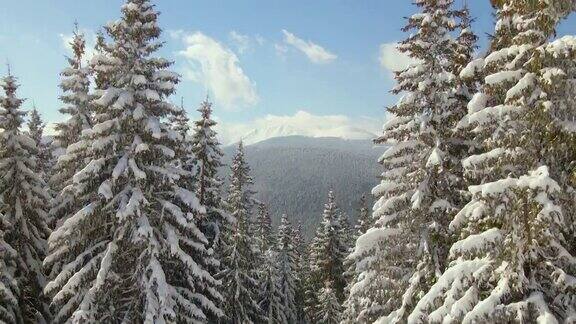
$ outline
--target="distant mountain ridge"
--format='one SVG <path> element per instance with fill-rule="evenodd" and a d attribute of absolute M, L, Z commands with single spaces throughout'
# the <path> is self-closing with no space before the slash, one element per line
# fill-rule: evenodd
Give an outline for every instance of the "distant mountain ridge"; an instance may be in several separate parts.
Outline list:
<path fill-rule="evenodd" d="M 348 215 L 351 222 L 355 221 L 360 197 L 365 193 L 369 199 L 371 190 L 377 184 L 381 168 L 377 161 L 385 148 L 375 146 L 371 140 L 349 140 L 338 138 L 317 138 L 301 136 L 288 136 L 268 139 L 246 147 L 246 158 L 252 169 L 258 199 L 269 205 L 275 224 L 285 212 L 293 222 L 301 221 L 307 238 L 312 236 L 321 218 L 328 191 L 334 190 L 339 207 Z M 225 155 L 224 162 L 228 165 L 237 145 L 224 147 Z M 228 168 L 222 170 L 222 175 L 228 175 Z"/>
<path fill-rule="evenodd" d="M 326 128 L 325 129 L 319 128 L 308 129 L 296 127 L 291 125 L 281 125 L 279 126 L 253 129 L 241 137 L 243 142 L 248 145 L 253 144 L 274 138 L 293 137 L 320 138 L 338 138 L 350 140 L 368 140 L 377 137 L 374 133 L 357 127 L 345 126 Z"/>

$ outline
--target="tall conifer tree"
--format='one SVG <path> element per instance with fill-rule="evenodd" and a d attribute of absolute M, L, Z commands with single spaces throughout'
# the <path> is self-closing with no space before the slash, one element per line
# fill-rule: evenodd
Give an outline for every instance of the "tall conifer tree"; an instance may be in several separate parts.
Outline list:
<path fill-rule="evenodd" d="M 277 258 L 279 272 L 278 275 L 284 313 L 287 323 L 296 323 L 298 320 L 298 311 L 296 301 L 296 292 L 298 283 L 297 270 L 297 257 L 294 244 L 293 229 L 286 215 L 284 214 L 281 219 L 278 229 L 278 260 Z"/>
<path fill-rule="evenodd" d="M 261 256 L 262 264 L 259 279 L 260 285 L 258 293 L 258 305 L 266 318 L 266 323 L 289 323 L 285 315 L 285 307 L 283 301 L 279 277 L 278 254 L 274 249 L 269 249 Z"/>
<path fill-rule="evenodd" d="M 374 207 L 375 226 L 358 239 L 352 258 L 356 258 L 355 283 L 350 288 L 350 312 L 370 322 L 377 316 L 386 315 L 397 308 L 389 318 L 393 322 L 405 322 L 418 297 L 426 291 L 444 270 L 449 242 L 448 223 L 462 205 L 463 200 L 462 191 L 465 185 L 459 161 L 467 150 L 464 141 L 458 140 L 452 129 L 466 112 L 465 107 L 464 89 L 458 86 L 458 71 L 455 66 L 461 69 L 464 61 L 469 61 L 474 47 L 462 46 L 458 32 L 466 29 L 466 35 L 470 36 L 469 21 L 465 11 L 458 11 L 453 8 L 453 1 L 417 0 L 413 3 L 420 9 L 418 13 L 408 18 L 404 31 L 414 31 L 410 36 L 399 44 L 398 49 L 417 61 L 406 69 L 396 73 L 397 86 L 391 92 L 403 95 L 397 104 L 387 109 L 395 116 L 384 125 L 384 133 L 376 142 L 392 144 L 379 160 L 385 169 L 381 183 L 372 192 L 378 199 Z"/>
<path fill-rule="evenodd" d="M 258 279 L 257 262 L 258 258 L 251 220 L 254 204 L 253 192 L 251 188 L 253 181 L 250 175 L 250 168 L 245 159 L 243 145 L 241 141 L 231 163 L 230 187 L 227 203 L 231 215 L 235 221 L 231 229 L 224 237 L 224 249 L 222 259 L 222 270 L 218 277 L 222 282 L 225 301 L 225 312 L 231 323 L 254 323 L 266 319 L 257 303 L 259 283 Z"/>
<path fill-rule="evenodd" d="M 191 181 L 192 174 L 174 166 L 178 148 L 182 143 L 181 138 L 166 121 L 178 110 L 165 99 L 175 91 L 178 75 L 168 70 L 171 62 L 154 55 L 162 44 L 159 40 L 158 13 L 149 0 L 128 0 L 122 7 L 122 18 L 107 25 L 105 30 L 111 41 L 99 38 L 99 53 L 91 60 L 97 82 L 96 99 L 92 102 L 95 114 L 93 128 L 82 133 L 82 140 L 76 145 L 88 150 L 88 162 L 73 178 L 73 189 L 76 197 L 84 197 L 85 202 L 81 208 L 64 217 L 65 221 L 50 238 L 51 253 L 46 262 L 64 264 L 61 272 L 45 287 L 57 312 L 55 322 L 194 322 L 205 321 L 210 314 L 223 315 L 216 305 L 221 299 L 216 287 L 218 283 L 205 268 L 214 262 L 208 248 L 208 239 L 199 229 L 199 217 L 205 211 L 194 193 L 178 184 Z"/>
<path fill-rule="evenodd" d="M 220 147 L 221 145 L 217 138 L 217 134 L 214 128 L 217 124 L 212 118 L 212 104 L 207 97 L 201 104 L 198 110 L 201 115 L 200 119 L 195 121 L 191 138 L 191 149 L 195 159 L 195 172 L 194 177 L 196 185 L 196 192 L 202 205 L 206 207 L 207 218 L 204 225 L 206 228 L 211 245 L 216 249 L 220 241 L 221 230 L 230 225 L 233 220 L 226 211 L 225 201 L 222 198 L 222 186 L 223 182 L 218 173 L 218 169 L 223 166 L 222 159 L 223 153 Z"/>
<path fill-rule="evenodd" d="M 37 167 L 36 171 L 40 174 L 41 178 L 46 182 L 48 178 L 52 164 L 52 156 L 51 151 L 44 138 L 44 130 L 46 125 L 36 107 L 34 106 L 30 113 L 30 114 L 27 126 L 28 126 L 28 132 L 31 138 L 35 141 L 37 149 Z"/>
<path fill-rule="evenodd" d="M 2 131 L 0 135 L 0 173 L 2 177 L 0 181 L 0 214 L 2 218 L 0 225 L 5 228 L 4 239 L 8 246 L 12 248 L 4 252 L 15 258 L 15 269 L 5 269 L 12 271 L 17 289 L 16 299 L 19 313 L 15 317 L 26 323 L 42 323 L 50 321 L 48 306 L 42 292 L 45 281 L 42 264 L 46 251 L 46 240 L 50 233 L 47 224 L 48 215 L 46 211 L 50 198 L 46 190 L 46 185 L 38 171 L 38 149 L 34 140 L 26 133 L 22 129 L 26 113 L 21 108 L 22 100 L 16 96 L 18 85 L 15 77 L 9 73 L 3 78 L 1 86 L 4 91 L 4 96 L 0 97 L 0 127 Z M 14 304 L 12 299 L 7 305 Z M 8 282 L 13 287 L 14 282 Z M 10 263 L 10 258 L 5 261 Z"/>
<path fill-rule="evenodd" d="M 310 247 L 310 272 L 306 289 L 307 309 L 307 314 L 313 322 L 319 320 L 317 317 L 321 305 L 320 292 L 329 281 L 330 285 L 330 293 L 334 294 L 338 303 L 342 303 L 344 299 L 344 290 L 346 283 L 344 276 L 345 269 L 344 264 L 344 260 L 348 252 L 347 231 L 342 223 L 343 218 L 339 209 L 336 204 L 334 194 L 330 190 L 321 221 Z"/>
<path fill-rule="evenodd" d="M 4 239 L 4 233 L 8 226 L 8 225 L 2 216 L 0 216 L 0 322 L 7 323 L 19 323 L 23 322 L 22 315 L 20 310 L 18 297 L 21 293 L 16 280 L 17 260 L 18 252 L 11 247 Z"/>
<path fill-rule="evenodd" d="M 260 253 L 264 254 L 267 250 L 272 249 L 276 249 L 276 239 L 275 239 L 272 227 L 272 221 L 270 213 L 267 207 L 264 203 L 258 203 L 258 208 L 256 217 L 255 228 L 255 233 L 257 237 L 258 242 L 258 249 Z"/>
<path fill-rule="evenodd" d="M 467 173 L 482 184 L 468 187 L 473 199 L 457 214 L 449 227 L 460 239 L 450 248 L 450 265 L 438 281 L 420 300 L 409 318 L 413 322 L 531 322 L 572 322 L 576 320 L 575 278 L 576 272 L 573 243 L 568 238 L 574 236 L 574 169 L 570 166 L 576 157 L 575 138 L 574 128 L 569 126 L 575 118 L 574 93 L 576 39 L 572 35 L 551 41 L 558 23 L 576 8 L 574 1 L 533 1 L 504 0 L 492 2 L 496 8 L 498 21 L 489 54 L 470 63 L 462 73 L 463 78 L 483 77 L 483 84 L 468 105 L 468 114 L 458 126 L 472 130 L 473 137 L 482 144 L 480 153 L 464 159 L 463 165 Z"/>
<path fill-rule="evenodd" d="M 72 176 L 83 167 L 86 157 L 86 149 L 83 145 L 71 145 L 80 142 L 82 132 L 89 129 L 92 125 L 93 113 L 90 107 L 90 101 L 93 97 L 89 90 L 90 86 L 90 69 L 84 60 L 85 56 L 85 42 L 84 35 L 78 31 L 77 25 L 70 44 L 73 55 L 67 58 L 68 66 L 62 70 L 60 87 L 62 91 L 60 99 L 64 105 L 58 111 L 67 117 L 66 121 L 55 124 L 55 134 L 51 149 L 66 152 L 56 162 L 50 176 L 49 182 L 55 196 L 51 204 L 50 214 L 56 226 L 60 225 L 63 221 L 62 217 L 68 214 L 81 203 L 71 190 Z M 58 269 L 53 269 L 58 273 Z"/>

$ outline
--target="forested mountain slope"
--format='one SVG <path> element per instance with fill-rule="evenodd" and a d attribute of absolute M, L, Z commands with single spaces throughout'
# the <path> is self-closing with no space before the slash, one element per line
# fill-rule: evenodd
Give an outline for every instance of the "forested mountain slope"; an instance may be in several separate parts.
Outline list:
<path fill-rule="evenodd" d="M 287 137 L 274 138 L 251 145 L 246 146 L 246 157 L 252 169 L 258 199 L 269 205 L 275 223 L 279 222 L 281 214 L 286 213 L 293 222 L 301 221 L 306 238 L 311 236 L 321 218 L 324 201 L 329 190 L 333 190 L 338 204 L 351 221 L 355 220 L 358 207 L 358 202 L 362 194 L 368 194 L 378 181 L 380 167 L 377 160 L 385 148 L 375 147 L 371 140 L 347 140 L 336 138 L 315 138 L 299 136 L 289 136 Z M 224 160 L 227 166 L 235 149 L 235 144 L 224 149 L 226 156 Z M 225 169 L 223 174 L 227 174 L 229 170 Z"/>

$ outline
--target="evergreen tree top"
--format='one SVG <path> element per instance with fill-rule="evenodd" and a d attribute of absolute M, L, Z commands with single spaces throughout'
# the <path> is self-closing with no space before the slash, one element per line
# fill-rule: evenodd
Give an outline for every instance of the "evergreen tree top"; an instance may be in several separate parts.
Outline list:
<path fill-rule="evenodd" d="M 55 125 L 55 129 L 57 133 L 54 137 L 54 144 L 66 149 L 70 145 L 79 141 L 82 131 L 89 129 L 93 123 L 92 108 L 91 102 L 94 97 L 90 92 L 90 77 L 91 71 L 87 65 L 83 66 L 82 61 L 84 57 L 85 47 L 84 35 L 78 31 L 78 25 L 75 24 L 74 34 L 72 39 L 69 44 L 72 48 L 73 56 L 67 58 L 68 66 L 63 69 L 60 74 L 61 80 L 59 86 L 63 92 L 60 98 L 63 105 L 59 110 L 60 113 L 68 116 L 68 119 Z M 68 173 L 72 173 L 77 170 L 68 170 Z M 61 165 L 56 168 L 62 169 Z M 74 168 L 70 166 L 66 168 Z"/>
<path fill-rule="evenodd" d="M 274 247 L 274 243 L 275 241 L 273 233 L 272 224 L 272 220 L 268 209 L 265 203 L 258 203 L 257 205 L 258 209 L 256 217 L 256 231 L 258 234 L 260 242 L 258 242 L 260 246 L 260 252 L 263 253 L 267 250 Z"/>
<path fill-rule="evenodd" d="M 183 137 L 184 141 L 186 141 L 186 137 L 190 129 L 189 123 L 189 119 L 186 112 L 184 105 L 184 101 L 182 97 L 180 107 L 175 107 L 173 115 L 169 118 L 171 123 L 174 125 L 174 129 Z"/>
<path fill-rule="evenodd" d="M 85 53 L 85 38 L 84 34 L 80 32 L 78 27 L 78 23 L 76 21 L 75 26 L 73 32 L 73 36 L 69 44 L 71 48 L 73 53 L 73 57 L 68 59 L 70 66 L 75 69 L 78 69 L 82 67 L 82 59 Z"/>
<path fill-rule="evenodd" d="M 24 101 L 16 96 L 16 92 L 19 86 L 15 77 L 9 72 L 8 75 L 2 78 L 1 86 L 5 94 L 0 100 L 0 106 L 4 109 L 3 118 L 0 122 L 5 130 L 8 129 L 17 129 L 21 127 L 24 122 L 24 117 L 27 113 L 18 109 Z"/>
<path fill-rule="evenodd" d="M 287 247 L 288 246 L 292 246 L 292 242 L 294 241 L 295 237 L 293 237 L 294 231 L 293 227 L 286 214 L 282 214 L 280 223 L 278 227 L 278 233 L 279 243 L 281 247 L 283 246 Z"/>
<path fill-rule="evenodd" d="M 209 120 L 211 120 L 212 108 L 212 103 L 207 96 L 206 98 L 201 104 L 197 111 L 201 113 L 201 117 L 205 122 Z M 210 126 L 214 126 L 212 125 L 207 125 Z"/>
<path fill-rule="evenodd" d="M 323 217 L 323 222 L 326 226 L 330 226 L 341 225 L 337 224 L 340 214 L 338 205 L 336 204 L 334 192 L 331 189 L 328 194 L 327 201 L 324 206 Z"/>
<path fill-rule="evenodd" d="M 196 120 L 194 123 L 193 146 L 193 150 L 202 163 L 211 163 L 215 169 L 223 165 L 219 158 L 223 156 L 224 154 L 220 148 L 220 143 L 216 137 L 217 133 L 212 128 L 218 124 L 212 118 L 212 103 L 208 97 L 200 104 L 200 106 L 197 110 L 201 115 L 200 119 Z"/>
<path fill-rule="evenodd" d="M 238 187 L 238 186 L 242 187 L 248 185 L 253 185 L 253 180 L 250 174 L 250 167 L 246 161 L 245 158 L 244 146 L 242 141 L 240 141 L 236 152 L 233 158 L 231 163 L 231 167 L 232 173 L 230 179 L 231 185 L 230 183 L 231 188 Z"/>
<path fill-rule="evenodd" d="M 30 113 L 30 118 L 28 124 L 28 128 L 30 136 L 34 139 L 36 143 L 40 144 L 43 136 L 43 132 L 45 125 L 45 124 L 42 120 L 40 114 L 36 108 L 35 105 Z"/>

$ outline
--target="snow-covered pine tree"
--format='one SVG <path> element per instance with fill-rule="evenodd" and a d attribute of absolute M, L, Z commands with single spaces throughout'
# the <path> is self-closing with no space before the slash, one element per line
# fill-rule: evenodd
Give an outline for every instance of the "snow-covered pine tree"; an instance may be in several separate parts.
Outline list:
<path fill-rule="evenodd" d="M 51 148 L 49 143 L 47 143 L 44 137 L 44 130 L 46 125 L 43 121 L 42 118 L 35 105 L 30 112 L 29 119 L 27 124 L 28 128 L 28 134 L 35 142 L 37 152 L 36 159 L 36 169 L 33 171 L 37 172 L 45 184 L 45 191 L 49 194 L 50 198 L 49 202 L 51 202 L 54 193 L 48 184 L 54 162 Z M 47 224 L 51 229 L 54 225 L 56 219 L 49 212 L 46 221 Z"/>
<path fill-rule="evenodd" d="M 342 248 L 345 252 L 346 256 L 350 253 L 350 250 L 354 243 L 356 239 L 355 234 L 346 214 L 341 211 L 338 215 L 336 223 L 338 227 L 338 231 L 340 232 L 339 236 L 342 242 Z"/>
<path fill-rule="evenodd" d="M 61 151 L 66 153 L 56 160 L 49 182 L 55 196 L 51 204 L 50 214 L 54 221 L 54 226 L 60 226 L 63 215 L 70 215 L 73 209 L 80 204 L 79 197 L 74 197 L 73 192 L 65 188 L 71 185 L 73 175 L 85 165 L 86 151 L 85 147 L 81 145 L 71 145 L 79 142 L 83 131 L 91 128 L 93 115 L 90 106 L 90 100 L 94 97 L 89 93 L 90 83 L 90 68 L 83 62 L 85 51 L 85 42 L 84 35 L 78 31 L 77 25 L 70 44 L 74 56 L 67 58 L 68 65 L 60 74 L 61 78 L 60 87 L 62 93 L 60 99 L 64 105 L 58 111 L 68 117 L 65 121 L 55 124 L 55 133 L 51 148 L 54 152 Z"/>
<path fill-rule="evenodd" d="M 58 111 L 69 118 L 66 121 L 55 124 L 56 135 L 54 137 L 54 142 L 56 146 L 65 149 L 70 145 L 77 142 L 80 138 L 82 131 L 90 128 L 92 124 L 92 112 L 90 108 L 90 100 L 94 97 L 90 93 L 90 76 L 91 72 L 89 66 L 83 62 L 85 55 L 85 37 L 83 33 L 79 32 L 76 24 L 72 39 L 69 44 L 72 50 L 72 56 L 67 58 L 68 66 L 60 72 L 61 77 L 60 88 L 62 92 L 60 99 L 64 105 Z"/>
<path fill-rule="evenodd" d="M 257 303 L 259 283 L 257 270 L 259 257 L 256 250 L 256 243 L 254 239 L 251 218 L 255 202 L 253 196 L 254 192 L 251 188 L 253 181 L 250 175 L 250 168 L 245 159 L 243 145 L 240 141 L 237 151 L 232 160 L 231 165 L 230 185 L 227 203 L 231 216 L 235 221 L 231 228 L 224 236 L 224 249 L 222 259 L 222 270 L 217 277 L 222 281 L 224 300 L 224 307 L 226 315 L 232 323 L 254 323 L 266 319 Z"/>
<path fill-rule="evenodd" d="M 207 98 L 201 104 L 198 110 L 201 114 L 201 118 L 195 121 L 193 131 L 191 138 L 192 151 L 194 155 L 196 165 L 194 178 L 196 183 L 196 191 L 201 203 L 206 209 L 207 220 L 206 226 L 207 234 L 213 248 L 218 246 L 220 239 L 220 233 L 222 229 L 230 225 L 234 220 L 226 213 L 224 203 L 222 196 L 222 180 L 218 175 L 218 169 L 223 166 L 221 161 L 223 154 L 214 127 L 218 124 L 212 118 L 212 104 Z"/>
<path fill-rule="evenodd" d="M 40 114 L 35 105 L 30 112 L 29 118 L 27 126 L 28 126 L 28 134 L 37 144 L 41 143 L 44 131 L 45 125 Z"/>
<path fill-rule="evenodd" d="M 415 268 L 402 299 L 402 304 L 391 317 L 391 323 L 404 323 L 420 297 L 431 287 L 446 267 L 448 252 L 451 241 L 449 234 L 448 225 L 458 210 L 463 206 L 465 198 L 465 181 L 460 161 L 468 152 L 467 142 L 458 136 L 453 129 L 466 113 L 466 105 L 469 98 L 467 84 L 459 81 L 459 74 L 466 64 L 471 61 L 475 45 L 476 37 L 471 31 L 468 9 L 455 10 L 453 0 L 417 0 L 417 5 L 421 8 L 421 12 L 409 18 L 404 31 L 415 30 L 413 34 L 399 46 L 399 50 L 418 60 L 418 64 L 397 75 L 399 85 L 393 90 L 397 94 L 406 91 L 408 100 L 401 100 L 393 110 L 397 116 L 404 117 L 412 115 L 416 112 L 417 117 L 413 120 L 420 124 L 407 142 L 420 140 L 424 153 L 417 162 L 419 170 L 407 176 L 418 184 L 410 198 L 411 212 L 407 219 L 400 220 L 415 236 L 412 242 L 417 249 Z M 396 137 L 403 132 L 400 127 L 393 131 Z"/>
<path fill-rule="evenodd" d="M 168 118 L 174 130 L 180 134 L 183 139 L 187 138 L 190 130 L 189 119 L 186 112 L 184 105 L 184 100 L 182 97 L 180 107 L 177 108 L 173 115 Z"/>
<path fill-rule="evenodd" d="M 463 151 L 462 142 L 456 139 L 452 129 L 466 112 L 462 101 L 457 96 L 457 73 L 454 69 L 453 58 L 466 59 L 466 53 L 458 42 L 457 35 L 461 12 L 454 10 L 452 0 L 417 0 L 413 2 L 421 11 L 407 19 L 407 24 L 403 30 L 414 32 L 398 45 L 398 49 L 417 61 L 409 67 L 396 73 L 397 86 L 391 92 L 402 95 L 398 103 L 387 110 L 395 116 L 384 125 L 384 134 L 375 142 L 391 144 L 380 160 L 385 170 L 382 176 L 382 182 L 372 192 L 377 198 L 373 216 L 376 221 L 374 228 L 358 239 L 357 250 L 352 255 L 357 265 L 355 282 L 350 288 L 351 292 L 349 306 L 361 312 L 363 318 L 349 320 L 373 321 L 376 315 L 386 315 L 398 307 L 391 317 L 391 322 L 404 322 L 419 295 L 426 291 L 444 269 L 446 256 L 449 245 L 447 234 L 448 223 L 463 203 L 459 189 L 464 187 L 462 172 L 457 167 Z M 409 272 L 413 272 L 409 282 L 405 281 Z M 468 48 L 468 58 L 474 48 Z M 364 305 L 358 308 L 358 301 Z"/>
<path fill-rule="evenodd" d="M 466 158 L 462 163 L 472 179 L 481 179 L 484 183 L 468 188 L 473 198 L 456 216 L 449 226 L 460 238 L 450 249 L 450 265 L 436 283 L 418 303 L 410 317 L 411 321 L 474 323 L 478 322 L 551 323 L 576 322 L 576 266 L 574 244 L 569 239 L 574 236 L 574 162 L 576 155 L 574 121 L 576 117 L 574 87 L 576 76 L 576 37 L 568 36 L 552 41 L 557 24 L 575 9 L 576 2 L 567 0 L 537 1 L 502 0 L 493 2 L 497 10 L 496 30 L 489 55 L 471 62 L 462 73 L 464 77 L 483 76 L 484 84 L 468 105 L 468 113 L 459 126 L 471 128 L 477 139 L 481 139 L 483 152 Z"/>
<path fill-rule="evenodd" d="M 179 76 L 167 69 L 172 63 L 154 54 L 163 44 L 158 40 L 161 31 L 157 23 L 158 13 L 149 0 L 129 0 L 121 7 L 122 18 L 105 26 L 105 30 L 111 41 L 99 40 L 99 53 L 91 60 L 97 79 L 96 99 L 92 102 L 95 115 L 93 128 L 84 131 L 79 146 L 85 146 L 89 154 L 89 161 L 73 178 L 75 197 L 84 197 L 86 203 L 78 210 L 64 217 L 65 221 L 50 237 L 50 253 L 45 262 L 62 264 L 61 271 L 45 288 L 56 311 L 55 322 L 143 322 L 154 323 L 177 322 L 203 322 L 211 314 L 223 315 L 217 305 L 221 297 L 216 290 L 217 282 L 203 266 L 213 263 L 207 247 L 208 240 L 199 229 L 197 217 L 205 211 L 194 193 L 179 186 L 179 182 L 191 177 L 190 173 L 174 167 L 179 136 L 166 121 L 177 109 L 165 99 L 174 92 Z"/>
<path fill-rule="evenodd" d="M 168 119 L 168 120 L 174 131 L 178 133 L 180 137 L 180 143 L 177 147 L 176 155 L 178 156 L 177 161 L 177 166 L 189 172 L 195 173 L 194 164 L 196 163 L 194 154 L 192 151 L 192 143 L 191 141 L 189 119 L 185 110 L 183 97 L 181 101 L 180 107 L 175 107 L 176 111 Z M 180 183 L 182 186 L 191 191 L 195 191 L 197 184 L 195 178 L 194 181 L 188 181 Z M 201 222 L 205 222 L 204 218 Z"/>
<path fill-rule="evenodd" d="M 46 252 L 46 240 L 51 233 L 46 223 L 48 215 L 46 209 L 50 200 L 45 184 L 37 170 L 38 150 L 33 139 L 22 129 L 26 113 L 21 108 L 22 100 L 16 96 L 18 85 L 15 77 L 8 72 L 7 76 L 2 79 L 2 87 L 5 95 L 0 98 L 0 127 L 2 131 L 0 135 L 0 173 L 2 177 L 0 181 L 0 214 L 2 226 L 6 226 L 4 234 L 4 239 L 7 244 L 5 248 L 9 246 L 16 252 L 15 261 L 14 278 L 18 292 L 17 298 L 19 316 L 24 323 L 44 323 L 50 321 L 48 306 L 42 292 L 45 281 L 42 265 Z"/>
<path fill-rule="evenodd" d="M 49 175 L 52 162 L 52 156 L 50 148 L 44 140 L 44 130 L 46 125 L 43 121 L 41 116 L 36 107 L 34 106 L 30 113 L 30 114 L 27 126 L 28 126 L 28 133 L 31 138 L 35 141 L 37 150 L 37 167 L 36 172 L 38 172 L 43 180 L 46 182 Z"/>
<path fill-rule="evenodd" d="M 15 278 L 17 266 L 17 260 L 18 252 L 11 247 L 4 239 L 4 233 L 9 226 L 2 215 L 0 218 L 0 322 L 5 323 L 22 323 L 23 320 L 19 303 L 18 296 L 20 296 L 20 290 L 17 282 Z"/>
<path fill-rule="evenodd" d="M 365 233 L 368 229 L 372 227 L 373 223 L 370 212 L 367 206 L 367 200 L 365 195 L 362 195 L 359 202 L 359 207 L 358 212 L 357 221 L 354 227 L 355 231 L 356 238 Z"/>
<path fill-rule="evenodd" d="M 355 297 L 350 298 L 350 292 L 352 288 L 357 281 L 356 264 L 356 260 L 349 256 L 343 261 L 346 269 L 345 276 L 347 283 L 345 290 L 346 299 L 343 304 L 342 321 L 344 323 L 354 323 L 358 321 L 358 314 L 361 310 L 358 301 Z M 359 236 L 364 234 L 373 224 L 370 213 L 367 207 L 366 196 L 362 195 L 359 202 L 359 206 L 356 224 L 355 224 L 353 233 L 351 231 L 351 242 L 350 253 L 353 253 L 353 246 Z"/>
<path fill-rule="evenodd" d="M 320 290 L 318 295 L 318 299 L 320 302 L 316 316 L 317 321 L 314 323 L 323 324 L 337 324 L 341 322 L 341 307 L 336 295 L 336 293 L 332 286 L 333 285 L 329 279 L 328 279 Z"/>
<path fill-rule="evenodd" d="M 262 264 L 259 278 L 260 284 L 258 295 L 258 305 L 266 318 L 266 323 L 289 323 L 285 316 L 285 312 L 279 278 L 278 259 L 278 254 L 275 250 L 269 249 L 262 255 Z"/>
<path fill-rule="evenodd" d="M 344 298 L 344 290 L 346 283 L 344 276 L 344 260 L 348 252 L 347 236 L 341 223 L 343 218 L 339 209 L 336 204 L 334 194 L 330 190 L 321 221 L 310 246 L 310 272 L 306 289 L 306 311 L 312 322 L 319 320 L 317 316 L 321 302 L 319 294 L 326 282 L 330 282 L 330 288 L 339 303 L 343 302 Z"/>
<path fill-rule="evenodd" d="M 258 207 L 255 223 L 255 233 L 257 237 L 257 241 L 259 253 L 264 254 L 267 250 L 272 249 L 276 249 L 276 242 L 273 231 L 272 226 L 272 220 L 268 208 L 265 203 L 257 203 Z"/>
<path fill-rule="evenodd" d="M 293 236 L 294 230 L 286 215 L 282 215 L 280 224 L 278 228 L 278 257 L 277 261 L 278 265 L 278 273 L 280 289 L 285 316 L 287 323 L 296 323 L 298 320 L 298 310 L 296 302 L 296 291 L 298 283 L 297 270 L 297 257 L 294 244 L 294 238 Z"/>
<path fill-rule="evenodd" d="M 297 313 L 297 322 L 301 323 L 305 323 L 306 316 L 305 311 L 306 281 L 308 277 L 308 269 L 309 269 L 307 256 L 308 248 L 302 234 L 302 226 L 300 221 L 298 221 L 296 226 L 293 227 L 292 238 L 296 260 L 296 267 L 294 270 L 296 278 L 295 298 Z"/>

